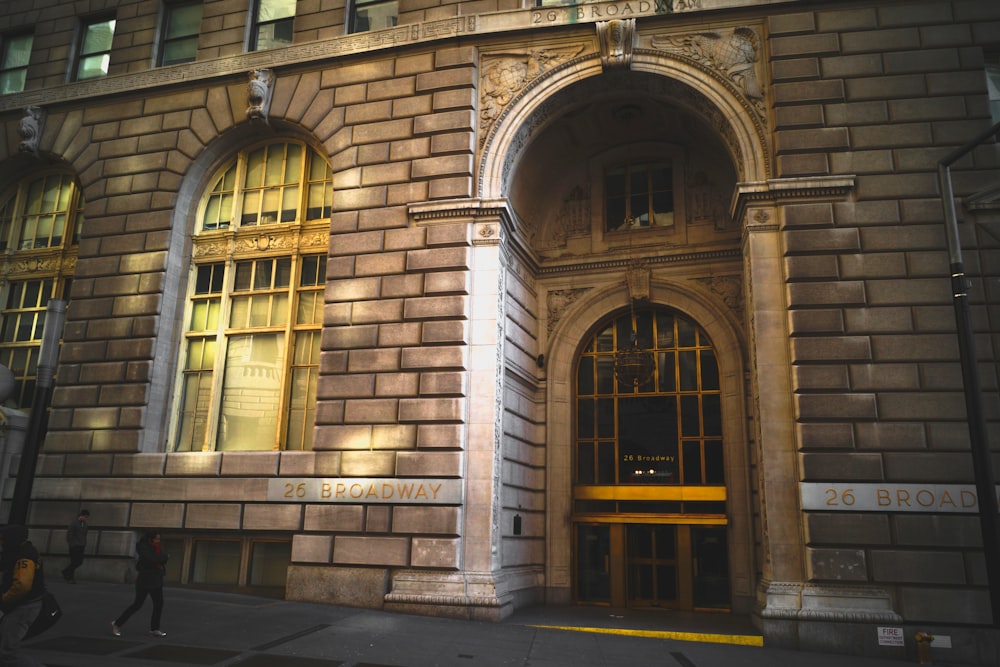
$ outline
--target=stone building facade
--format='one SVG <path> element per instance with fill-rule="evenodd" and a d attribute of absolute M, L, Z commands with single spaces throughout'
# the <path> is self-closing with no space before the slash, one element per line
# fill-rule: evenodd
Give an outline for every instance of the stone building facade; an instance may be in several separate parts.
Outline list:
<path fill-rule="evenodd" d="M 282 590 L 287 597 L 464 618 L 500 619 L 526 604 L 596 604 L 751 614 L 770 644 L 898 656 L 911 649 L 879 644 L 878 627 L 954 634 L 951 658 L 973 662 L 990 644 L 991 608 L 979 528 L 937 161 L 991 127 L 1000 62 L 1000 5 L 983 1 L 627 0 L 588 3 L 455 2 L 11 0 L 0 14 L 0 227 L 3 237 L 0 354 L 18 382 L 7 406 L 29 408 L 46 301 L 69 302 L 45 439 L 37 465 L 28 520 L 36 543 L 58 563 L 66 523 L 82 505 L 91 509 L 91 554 L 78 575 L 122 581 L 137 530 L 159 527 L 173 556 L 176 583 Z M 997 437 L 998 149 L 990 139 L 954 165 L 989 430 Z"/>

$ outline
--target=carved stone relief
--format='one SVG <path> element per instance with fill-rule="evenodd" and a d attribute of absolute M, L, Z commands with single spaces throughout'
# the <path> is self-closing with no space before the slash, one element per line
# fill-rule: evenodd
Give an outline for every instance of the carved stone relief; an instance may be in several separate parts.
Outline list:
<path fill-rule="evenodd" d="M 590 289 L 586 288 L 578 288 L 576 289 L 554 290 L 549 292 L 547 298 L 547 332 L 550 334 L 558 323 L 565 311 L 578 299 Z"/>
<path fill-rule="evenodd" d="M 26 108 L 24 115 L 19 122 L 18 131 L 21 138 L 19 145 L 19 151 L 30 153 L 37 156 L 38 154 L 39 143 L 44 126 L 46 116 L 46 112 L 42 107 L 31 105 Z"/>
<path fill-rule="evenodd" d="M 259 68 L 250 71 L 247 90 L 248 106 L 246 113 L 249 120 L 262 120 L 267 123 L 275 79 L 274 73 L 269 69 Z"/>
<path fill-rule="evenodd" d="M 725 275 L 721 276 L 714 276 L 697 280 L 704 285 L 715 294 L 720 297 L 725 304 L 736 313 L 742 314 L 744 301 L 742 278 L 738 275 Z"/>
<path fill-rule="evenodd" d="M 510 102 L 527 87 L 529 83 L 547 71 L 571 59 L 582 52 L 584 46 L 573 46 L 547 48 L 511 53 L 493 54 L 483 57 L 480 85 L 480 145 L 482 146 L 492 127 Z"/>
<path fill-rule="evenodd" d="M 650 38 L 653 47 L 695 62 L 722 75 L 742 95 L 761 118 L 765 117 L 766 110 L 763 97 L 763 90 L 758 70 L 760 59 L 760 38 L 755 29 L 743 26 L 727 31 L 715 31 L 676 35 L 658 35 Z"/>

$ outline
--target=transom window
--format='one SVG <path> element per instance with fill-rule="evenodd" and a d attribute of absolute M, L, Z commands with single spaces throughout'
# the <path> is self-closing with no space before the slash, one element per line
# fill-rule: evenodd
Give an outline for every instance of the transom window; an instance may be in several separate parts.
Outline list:
<path fill-rule="evenodd" d="M 24 90 L 33 41 L 33 36 L 30 34 L 4 35 L 0 41 L 2 48 L 2 55 L 0 55 L 0 94 L 6 94 L 20 92 Z"/>
<path fill-rule="evenodd" d="M 704 332 L 685 316 L 665 310 L 644 310 L 622 316 L 607 324 L 587 343 L 577 363 L 577 403 L 575 481 L 581 485 L 724 485 L 721 411 L 718 368 L 714 351 Z M 656 368 L 648 380 L 636 386 L 620 382 L 615 375 L 615 352 L 630 347 L 634 328 L 636 345 L 652 354 Z"/>
<path fill-rule="evenodd" d="M 315 412 L 326 261 L 326 243 L 332 199 L 332 171 L 320 154 L 300 143 L 275 143 L 243 151 L 219 170 L 201 204 L 194 244 L 195 265 L 192 271 L 180 386 L 179 409 L 173 442 L 175 451 L 311 450 Z M 218 236 L 229 236 L 237 251 L 229 255 Z M 261 247 L 261 238 L 274 239 L 273 246 Z M 269 224 L 267 238 L 254 230 Z"/>
<path fill-rule="evenodd" d="M 106 76 L 109 72 L 110 60 L 110 55 L 116 23 L 115 18 L 101 18 L 86 22 L 81 27 L 77 57 L 77 65 L 74 77 L 79 81 Z"/>
<path fill-rule="evenodd" d="M 670 162 L 641 162 L 617 166 L 607 170 L 605 174 L 605 208 L 606 230 L 611 231 L 623 231 L 637 228 L 660 227 L 672 227 L 674 223 L 673 171 Z"/>
<path fill-rule="evenodd" d="M 349 32 L 353 33 L 378 30 L 395 27 L 398 19 L 398 0 L 357 0 L 351 4 L 351 18 L 349 28 Z"/>
<path fill-rule="evenodd" d="M 164 6 L 164 10 L 159 57 L 159 65 L 164 66 L 191 62 L 196 59 L 203 6 L 200 2 L 169 3 Z"/>
<path fill-rule="evenodd" d="M 15 392 L 10 401 L 20 409 L 29 409 L 32 401 L 37 371 L 37 362 L 47 305 L 51 298 L 67 299 L 70 289 L 70 281 L 83 220 L 83 199 L 72 177 L 64 173 L 54 172 L 25 178 L 0 197 L 0 274 L 7 276 L 2 285 L 2 310 L 0 314 L 0 363 L 11 369 L 16 381 Z"/>
<path fill-rule="evenodd" d="M 258 0 L 253 22 L 250 50 L 264 50 L 286 46 L 291 44 L 293 39 L 293 28 L 296 5 L 296 0 Z"/>

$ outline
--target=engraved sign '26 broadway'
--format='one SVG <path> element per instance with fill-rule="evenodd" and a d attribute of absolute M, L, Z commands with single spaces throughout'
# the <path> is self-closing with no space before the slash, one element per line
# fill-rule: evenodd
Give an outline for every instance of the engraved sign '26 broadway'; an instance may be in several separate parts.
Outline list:
<path fill-rule="evenodd" d="M 402 478 L 281 478 L 268 480 L 268 502 L 346 503 L 437 504 L 460 504 L 462 500 L 463 481 L 458 479 Z"/>
<path fill-rule="evenodd" d="M 902 512 L 969 513 L 979 512 L 976 488 L 972 485 L 951 484 L 843 483 L 817 483 L 800 483 L 802 509 L 807 511 Z"/>

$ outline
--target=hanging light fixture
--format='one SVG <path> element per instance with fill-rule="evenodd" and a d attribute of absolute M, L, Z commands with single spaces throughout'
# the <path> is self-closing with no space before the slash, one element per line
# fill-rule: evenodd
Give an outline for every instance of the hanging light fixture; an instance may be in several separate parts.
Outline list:
<path fill-rule="evenodd" d="M 636 300 L 649 298 L 649 271 L 642 261 L 631 261 L 626 276 L 629 295 L 631 334 L 628 347 L 621 348 L 615 353 L 614 371 L 619 384 L 635 389 L 651 380 L 654 374 L 656 365 L 653 353 L 640 347 L 638 343 L 635 321 L 634 304 Z"/>

